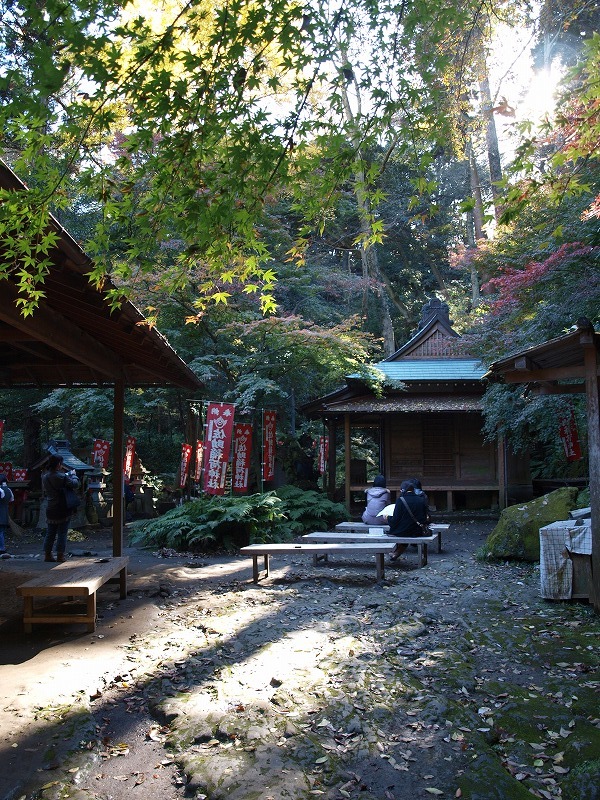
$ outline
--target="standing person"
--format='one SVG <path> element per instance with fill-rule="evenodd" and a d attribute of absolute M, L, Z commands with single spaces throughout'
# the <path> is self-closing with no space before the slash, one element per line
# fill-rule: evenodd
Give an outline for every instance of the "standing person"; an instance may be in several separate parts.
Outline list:
<path fill-rule="evenodd" d="M 74 470 L 65 471 L 62 457 L 57 455 L 51 455 L 48 460 L 48 471 L 44 474 L 42 483 L 45 494 L 48 500 L 47 513 L 47 532 L 44 542 L 45 562 L 64 562 L 69 521 L 73 512 L 67 508 L 63 490 L 67 488 L 74 489 L 78 487 L 79 483 Z M 52 552 L 55 540 L 57 547 L 57 554 L 55 559 Z"/>
<path fill-rule="evenodd" d="M 410 481 L 402 481 L 400 491 L 392 517 L 388 520 L 390 527 L 388 535 L 403 537 L 417 537 L 423 535 L 423 527 L 428 523 L 428 512 L 427 503 L 424 494 L 419 495 L 415 494 L 415 485 Z M 406 549 L 407 545 L 397 544 L 392 552 L 391 560 L 396 560 Z"/>
<path fill-rule="evenodd" d="M 367 524 L 374 525 L 381 525 L 385 523 L 384 518 L 376 516 L 391 502 L 390 492 L 386 487 L 386 481 L 384 475 L 377 475 L 373 482 L 373 486 L 365 491 L 367 502 L 366 508 L 362 515 L 362 521 Z"/>
<path fill-rule="evenodd" d="M 9 503 L 14 501 L 14 496 L 7 482 L 7 476 L 3 472 L 0 476 L 0 555 L 6 554 L 5 541 L 5 534 L 9 524 Z"/>

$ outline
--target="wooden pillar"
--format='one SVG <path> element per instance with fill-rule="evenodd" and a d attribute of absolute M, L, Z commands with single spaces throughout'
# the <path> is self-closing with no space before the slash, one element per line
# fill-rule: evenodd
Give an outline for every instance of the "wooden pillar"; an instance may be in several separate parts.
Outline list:
<path fill-rule="evenodd" d="M 504 436 L 499 436 L 497 443 L 497 466 L 498 474 L 497 474 L 499 490 L 498 497 L 498 503 L 500 510 L 506 509 L 507 501 L 507 472 L 506 449 L 506 444 Z"/>
<path fill-rule="evenodd" d="M 123 514 L 124 510 L 123 495 L 123 470 L 124 448 L 124 380 L 115 381 L 114 390 L 113 433 L 113 556 L 123 556 Z"/>
<path fill-rule="evenodd" d="M 592 544 L 592 573 L 593 595 L 590 599 L 594 606 L 596 612 L 600 613 L 600 411 L 598 365 L 598 356 L 593 333 L 582 333 L 580 340 L 584 350 L 585 377 L 588 429 L 589 475 L 591 514 Z"/>
<path fill-rule="evenodd" d="M 350 513 L 350 496 L 351 450 L 350 425 L 350 418 L 349 414 L 345 414 L 344 419 L 344 445 L 345 467 L 345 503 L 348 510 Z"/>
<path fill-rule="evenodd" d="M 327 428 L 329 440 L 328 474 L 328 491 L 327 491 L 329 499 L 333 501 L 335 496 L 336 478 L 336 469 L 337 457 L 336 446 L 337 428 L 336 421 L 333 417 L 327 420 Z"/>

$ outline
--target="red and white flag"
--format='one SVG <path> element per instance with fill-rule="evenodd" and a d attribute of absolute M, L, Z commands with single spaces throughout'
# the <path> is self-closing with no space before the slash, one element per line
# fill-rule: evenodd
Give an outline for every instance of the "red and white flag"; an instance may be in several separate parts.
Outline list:
<path fill-rule="evenodd" d="M 8 481 L 12 481 L 12 462 L 0 462 L 0 472 L 6 475 Z"/>
<path fill-rule="evenodd" d="M 201 477 L 201 473 L 203 461 L 203 455 L 204 445 L 201 440 L 196 440 L 195 457 L 194 482 L 199 484 Z"/>
<path fill-rule="evenodd" d="M 230 453 L 234 418 L 235 406 L 231 404 L 219 403 L 209 403 L 206 412 L 206 429 L 204 449 L 205 466 L 204 471 L 204 489 L 208 494 L 221 495 L 225 493 L 225 483 L 226 471 Z"/>
<path fill-rule="evenodd" d="M 181 452 L 180 475 L 180 488 L 184 488 L 186 483 L 189 471 L 189 467 L 191 459 L 192 448 L 191 444 L 183 443 Z"/>
<path fill-rule="evenodd" d="M 92 464 L 101 464 L 103 469 L 108 469 L 110 452 L 110 442 L 98 438 L 93 441 L 92 460 Z"/>
<path fill-rule="evenodd" d="M 18 482 L 23 482 L 27 480 L 28 474 L 28 470 L 25 468 L 14 468 L 12 471 L 12 477 L 13 481 Z"/>
<path fill-rule="evenodd" d="M 275 473 L 275 467 L 276 425 L 276 411 L 263 411 L 263 480 L 268 481 L 273 480 Z"/>
<path fill-rule="evenodd" d="M 318 460 L 319 466 L 319 472 L 322 476 L 326 472 L 328 460 L 329 452 L 329 436 L 320 436 L 319 443 L 319 456 Z"/>
<path fill-rule="evenodd" d="M 242 493 L 248 490 L 248 484 L 252 439 L 252 425 L 248 423 L 237 423 L 235 427 L 234 456 L 233 462 L 232 487 L 234 492 Z"/>
<path fill-rule="evenodd" d="M 567 461 L 575 461 L 580 460 L 582 456 L 576 421 L 572 406 L 570 409 L 565 411 L 559 419 L 559 432 Z"/>
<path fill-rule="evenodd" d="M 128 436 L 126 440 L 126 451 L 124 463 L 124 476 L 128 479 L 130 479 L 135 455 L 136 440 L 135 437 Z"/>

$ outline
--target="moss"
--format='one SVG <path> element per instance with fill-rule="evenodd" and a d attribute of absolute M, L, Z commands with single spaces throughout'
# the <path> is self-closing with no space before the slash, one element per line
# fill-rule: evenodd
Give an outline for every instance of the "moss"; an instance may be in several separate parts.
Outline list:
<path fill-rule="evenodd" d="M 600 759 L 597 758 L 593 760 L 578 764 L 566 777 L 562 784 L 562 796 L 563 800 L 600 800 Z"/>
<path fill-rule="evenodd" d="M 525 504 L 511 506 L 503 510 L 498 523 L 479 552 L 480 557 L 491 559 L 511 559 L 538 562 L 540 558 L 539 529 L 555 521 L 568 519 L 570 511 L 576 507 L 578 491 L 575 487 L 564 487 Z"/>
<path fill-rule="evenodd" d="M 458 782 L 462 800 L 515 800 L 531 800 L 532 796 L 528 788 L 511 776 L 502 766 L 496 755 L 488 750 L 481 751 L 470 767 L 460 778 Z"/>

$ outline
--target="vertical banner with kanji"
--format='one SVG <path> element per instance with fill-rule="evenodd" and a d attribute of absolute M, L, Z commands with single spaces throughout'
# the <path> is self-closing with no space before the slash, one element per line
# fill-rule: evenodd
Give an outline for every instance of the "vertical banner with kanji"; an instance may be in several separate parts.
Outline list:
<path fill-rule="evenodd" d="M 329 436 L 320 436 L 319 443 L 319 449 L 318 460 L 319 472 L 322 476 L 326 472 L 328 460 L 329 452 Z"/>
<path fill-rule="evenodd" d="M 575 461 L 580 460 L 582 456 L 577 427 L 573 406 L 563 412 L 559 418 L 559 433 L 564 449 L 565 454 L 567 461 Z"/>
<path fill-rule="evenodd" d="M 126 440 L 126 450 L 124 462 L 124 477 L 130 480 L 135 454 L 136 441 L 135 437 L 128 436 Z"/>
<path fill-rule="evenodd" d="M 194 481 L 195 483 L 199 483 L 201 478 L 201 473 L 203 461 L 203 455 L 204 445 L 201 440 L 197 440 L 195 450 L 195 458 Z"/>
<path fill-rule="evenodd" d="M 225 493 L 225 482 L 226 472 L 231 446 L 235 406 L 231 404 L 219 403 L 209 403 L 206 412 L 206 430 L 204 448 L 204 489 L 208 494 L 221 495 Z"/>
<path fill-rule="evenodd" d="M 263 481 L 268 481 L 273 480 L 275 473 L 274 465 L 275 461 L 276 427 L 276 411 L 263 411 Z"/>
<path fill-rule="evenodd" d="M 232 477 L 232 486 L 233 492 L 240 493 L 248 490 L 248 484 L 250 460 L 252 441 L 252 425 L 248 423 L 237 423 L 234 428 L 235 433 L 233 466 Z"/>
<path fill-rule="evenodd" d="M 0 447 L 2 446 L 3 434 L 5 421 L 4 420 L 0 420 Z"/>
<path fill-rule="evenodd" d="M 92 465 L 101 465 L 103 469 L 107 470 L 109 466 L 110 446 L 110 442 L 98 438 L 93 441 L 92 460 Z"/>
<path fill-rule="evenodd" d="M 186 484 L 189 471 L 190 462 L 191 460 L 192 448 L 191 444 L 183 443 L 181 452 L 180 475 L 180 488 L 184 488 Z"/>

